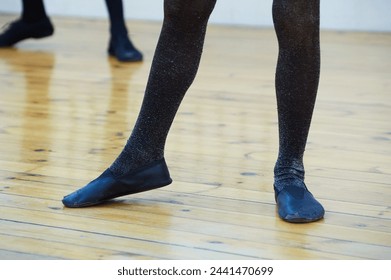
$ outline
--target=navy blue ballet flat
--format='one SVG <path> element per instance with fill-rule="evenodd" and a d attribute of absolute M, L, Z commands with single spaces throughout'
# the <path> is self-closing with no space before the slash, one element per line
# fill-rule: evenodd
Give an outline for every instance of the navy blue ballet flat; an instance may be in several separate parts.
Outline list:
<path fill-rule="evenodd" d="M 172 182 L 167 166 L 163 158 L 130 173 L 120 177 L 115 177 L 109 169 L 107 169 L 97 178 L 82 188 L 64 197 L 62 201 L 66 207 L 75 208 L 91 206 L 99 204 L 108 200 L 122 196 L 138 193 L 162 187 L 168 185 Z"/>
<path fill-rule="evenodd" d="M 318 202 L 307 188 L 304 183 L 304 182 L 298 179 L 289 179 L 287 180 L 283 180 L 278 182 L 280 191 L 277 190 L 276 186 L 274 186 L 275 195 L 275 199 L 277 204 L 279 217 L 287 222 L 294 223 L 306 223 L 318 221 L 324 217 L 325 211 L 322 205 Z"/>
<path fill-rule="evenodd" d="M 111 37 L 110 40 L 108 50 L 109 55 L 113 56 L 114 57 L 118 60 L 122 62 L 136 62 L 141 61 L 143 60 L 143 56 L 141 52 L 135 48 L 131 41 L 130 40 L 127 35 L 122 35 L 124 36 L 119 36 Z"/>

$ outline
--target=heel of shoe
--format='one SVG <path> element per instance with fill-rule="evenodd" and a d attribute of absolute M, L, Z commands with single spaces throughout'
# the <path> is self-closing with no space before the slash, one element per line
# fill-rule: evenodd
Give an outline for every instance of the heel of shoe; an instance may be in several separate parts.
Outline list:
<path fill-rule="evenodd" d="M 51 36 L 54 34 L 54 26 L 51 22 L 49 18 L 46 18 L 39 22 L 34 24 L 31 28 L 31 38 L 38 39 L 39 39 Z"/>
<path fill-rule="evenodd" d="M 126 184 L 135 185 L 139 185 L 141 189 L 148 190 L 165 186 L 172 183 L 172 180 L 166 163 L 164 158 L 153 162 L 145 166 L 138 170 L 135 170 L 132 174 L 128 174 L 122 177 L 116 179 Z"/>

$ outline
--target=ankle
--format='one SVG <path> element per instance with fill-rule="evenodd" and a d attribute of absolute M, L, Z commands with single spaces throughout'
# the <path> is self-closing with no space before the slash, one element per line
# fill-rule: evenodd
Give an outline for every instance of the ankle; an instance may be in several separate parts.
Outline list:
<path fill-rule="evenodd" d="M 45 15 L 37 17 L 23 16 L 21 17 L 20 20 L 25 23 L 30 24 L 38 23 L 49 20 L 50 21 L 49 17 Z"/>
<path fill-rule="evenodd" d="M 121 37 L 128 37 L 128 31 L 126 27 L 127 26 L 113 26 L 115 27 L 110 27 L 110 34 L 112 38 Z"/>
<path fill-rule="evenodd" d="M 305 178 L 305 172 L 302 159 L 291 159 L 293 158 L 288 159 L 281 157 L 279 157 L 275 165 L 274 170 L 274 189 L 276 193 L 280 192 L 288 186 L 304 187 L 305 188 L 304 180 Z"/>
<path fill-rule="evenodd" d="M 129 151 L 125 148 L 116 159 L 109 168 L 115 177 L 120 177 L 126 174 L 132 173 L 134 171 L 160 160 L 164 158 L 164 155 L 159 153 L 153 154 L 147 154 L 146 152 L 142 152 L 136 149 Z"/>

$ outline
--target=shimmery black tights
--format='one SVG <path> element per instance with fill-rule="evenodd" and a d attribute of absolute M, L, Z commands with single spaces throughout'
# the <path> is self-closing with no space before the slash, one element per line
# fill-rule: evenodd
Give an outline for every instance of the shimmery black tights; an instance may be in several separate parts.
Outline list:
<path fill-rule="evenodd" d="M 294 177 L 304 180 L 303 157 L 315 102 L 319 80 L 320 64 L 319 29 L 319 0 L 276 0 L 273 4 L 273 18 L 279 45 L 279 51 L 275 83 L 278 109 L 279 131 L 279 154 L 275 169 L 275 188 L 280 189 L 279 181 Z"/>
<path fill-rule="evenodd" d="M 164 147 L 169 130 L 179 106 L 187 90 L 193 81 L 197 71 L 202 51 L 208 19 L 215 5 L 216 0 L 165 0 L 164 5 L 165 16 L 161 33 L 155 53 L 141 110 L 135 126 L 129 139 L 122 152 L 109 168 L 118 177 L 138 167 L 162 158 L 164 154 Z M 279 188 L 278 180 L 294 177 L 304 180 L 303 156 L 305 148 L 318 86 L 320 61 L 319 38 L 319 0 L 273 0 L 273 18 L 279 45 L 279 53 L 276 74 L 276 90 L 279 124 L 279 153 L 275 169 L 276 188 Z"/>
<path fill-rule="evenodd" d="M 122 152 L 110 167 L 114 175 L 119 176 L 139 167 L 159 159 L 163 158 L 165 142 L 174 117 L 185 94 L 195 77 L 200 61 L 208 19 L 215 5 L 216 0 L 164 0 L 164 20 L 160 36 L 155 53 L 140 113 L 130 137 Z"/>

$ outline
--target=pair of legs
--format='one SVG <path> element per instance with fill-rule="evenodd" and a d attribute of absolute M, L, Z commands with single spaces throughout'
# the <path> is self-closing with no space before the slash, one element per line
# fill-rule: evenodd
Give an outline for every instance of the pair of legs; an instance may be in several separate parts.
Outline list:
<path fill-rule="evenodd" d="M 164 148 L 167 135 L 184 95 L 194 79 L 199 66 L 208 20 L 217 0 L 164 0 L 164 21 L 152 65 L 141 110 L 134 128 L 123 150 L 113 163 L 102 175 L 79 190 L 63 198 L 64 205 L 68 207 L 82 207 L 96 204 L 120 196 L 148 190 L 170 184 L 171 180 L 164 159 Z M 276 89 L 279 125 L 279 152 L 275 167 L 274 191 L 280 217 L 287 222 L 311 222 L 321 219 L 324 214 L 324 209 L 308 190 L 304 183 L 304 173 L 303 158 L 318 86 L 320 63 L 319 32 L 319 0 L 273 0 L 273 18 L 279 45 L 279 53 L 276 72 Z"/>
<path fill-rule="evenodd" d="M 45 10 L 43 0 L 22 0 L 22 13 L 20 19 L 12 23 L 7 30 L 0 35 L 0 47 L 7 47 L 12 46 L 21 41 L 30 38 L 42 38 L 50 36 L 54 33 L 54 28 Z M 129 38 L 124 18 L 123 7 L 122 0 L 105 0 L 109 15 L 110 21 L 110 38 L 108 50 L 109 54 L 115 57 L 120 61 L 142 61 L 142 54 L 134 46 Z"/>

